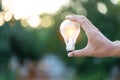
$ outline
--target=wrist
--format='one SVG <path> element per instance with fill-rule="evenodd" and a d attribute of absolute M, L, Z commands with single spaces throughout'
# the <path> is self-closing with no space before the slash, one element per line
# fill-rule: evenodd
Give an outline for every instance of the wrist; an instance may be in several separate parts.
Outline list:
<path fill-rule="evenodd" d="M 113 50 L 111 52 L 112 56 L 119 57 L 120 57 L 120 41 L 115 41 L 113 42 L 114 46 Z"/>

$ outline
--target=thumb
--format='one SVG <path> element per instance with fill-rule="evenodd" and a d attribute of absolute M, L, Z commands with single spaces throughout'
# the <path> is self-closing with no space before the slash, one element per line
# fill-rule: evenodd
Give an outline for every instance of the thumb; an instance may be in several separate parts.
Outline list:
<path fill-rule="evenodd" d="M 78 57 L 89 56 L 90 53 L 91 52 L 85 49 L 81 49 L 83 50 L 76 50 L 68 53 L 68 57 Z"/>

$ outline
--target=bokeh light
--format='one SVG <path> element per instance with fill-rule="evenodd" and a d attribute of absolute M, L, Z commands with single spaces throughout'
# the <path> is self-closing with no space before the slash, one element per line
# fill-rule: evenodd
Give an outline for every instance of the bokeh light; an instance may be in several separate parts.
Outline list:
<path fill-rule="evenodd" d="M 41 26 L 45 28 L 52 26 L 54 23 L 54 19 L 50 16 L 43 16 L 41 19 Z"/>
<path fill-rule="evenodd" d="M 117 5 L 120 0 L 110 0 L 113 4 Z"/>
<path fill-rule="evenodd" d="M 28 24 L 32 27 L 35 28 L 39 26 L 41 22 L 41 20 L 39 16 L 33 15 L 35 16 L 31 16 L 31 17 L 27 19 Z"/>
<path fill-rule="evenodd" d="M 5 21 L 4 20 L 4 13 L 2 12 L 0 12 L 0 26 L 2 26 L 3 25 Z"/>
<path fill-rule="evenodd" d="M 83 6 L 81 3 L 82 1 L 81 2 L 78 0 L 75 5 L 73 0 L 73 3 L 72 1 L 70 5 L 72 6 L 72 9 L 76 11 L 76 14 L 84 15 L 87 16 L 87 11 Z"/>
<path fill-rule="evenodd" d="M 5 21 L 10 21 L 12 18 L 12 12 L 9 11 L 5 13 L 4 16 Z"/>
<path fill-rule="evenodd" d="M 107 8 L 105 4 L 100 2 L 98 2 L 97 7 L 99 12 L 103 14 L 106 14 L 107 12 Z"/>
<path fill-rule="evenodd" d="M 27 20 L 25 19 L 21 19 L 20 21 L 22 26 L 25 27 L 29 26 L 28 25 Z"/>
<path fill-rule="evenodd" d="M 22 18 L 22 22 L 21 22 L 23 27 L 24 26 L 26 25 L 24 24 L 23 24 L 24 22 L 23 21 L 27 21 L 27 24 L 30 24 L 28 25 L 35 28 L 38 27 L 40 25 L 40 21 L 41 21 L 39 16 L 42 14 L 46 13 L 50 14 L 54 14 L 56 12 L 64 5 L 68 4 L 69 0 L 58 0 L 60 1 L 56 0 L 52 0 L 52 3 L 51 0 L 34 0 L 36 1 L 32 0 L 2 0 L 2 10 L 5 12 L 3 18 L 4 16 L 4 20 L 8 22 L 9 21 L 12 19 L 13 16 L 15 19 L 16 20 L 21 20 Z M 2 26 L 4 21 L 2 21 L 0 26 Z"/>

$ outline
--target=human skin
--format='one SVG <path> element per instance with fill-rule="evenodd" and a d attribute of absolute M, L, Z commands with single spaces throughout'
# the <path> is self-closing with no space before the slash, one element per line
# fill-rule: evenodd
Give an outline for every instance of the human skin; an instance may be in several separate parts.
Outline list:
<path fill-rule="evenodd" d="M 72 21 L 76 22 L 81 25 L 81 29 L 82 27 L 84 31 L 85 31 L 88 38 L 88 42 L 85 48 L 79 50 L 75 50 L 71 52 L 68 53 L 68 56 L 71 57 L 81 57 L 85 56 L 98 57 L 115 57 L 120 56 L 120 41 L 117 41 L 113 42 L 104 36 L 98 29 L 98 28 L 95 27 L 85 16 L 81 15 L 70 15 L 66 16 L 66 19 L 68 19 Z"/>

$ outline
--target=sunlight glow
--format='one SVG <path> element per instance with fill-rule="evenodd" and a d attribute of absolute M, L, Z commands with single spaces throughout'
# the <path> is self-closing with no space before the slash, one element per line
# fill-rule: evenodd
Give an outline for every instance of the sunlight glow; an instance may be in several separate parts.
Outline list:
<path fill-rule="evenodd" d="M 72 39 L 74 35 L 75 38 L 76 32 L 80 31 L 79 30 L 78 27 L 70 26 L 69 27 L 65 27 L 62 31 L 62 33 L 63 33 L 65 38 L 68 39 Z"/>
<path fill-rule="evenodd" d="M 76 31 L 71 28 L 66 30 L 66 34 L 67 34 L 70 39 L 71 37 L 71 35 L 72 37 L 75 32 Z"/>
<path fill-rule="evenodd" d="M 10 21 L 13 16 L 15 19 L 16 20 L 22 20 L 20 19 L 24 20 L 25 18 L 30 26 L 34 26 L 35 27 L 40 25 L 40 22 L 37 21 L 40 21 L 40 18 L 36 17 L 38 16 L 45 13 L 52 14 L 53 14 L 59 10 L 63 5 L 67 5 L 69 1 L 70 0 L 2 0 L 2 8 L 5 13 L 5 17 L 4 15 L 5 21 Z M 31 20 L 32 19 L 34 20 Z M 36 22 L 33 22 L 34 21 Z"/>
<path fill-rule="evenodd" d="M 103 14 L 106 14 L 107 12 L 107 8 L 105 4 L 100 2 L 98 2 L 97 7 L 99 12 Z"/>

